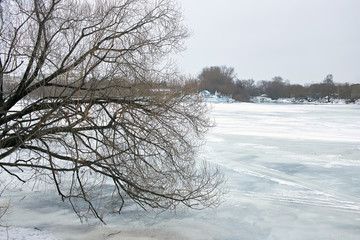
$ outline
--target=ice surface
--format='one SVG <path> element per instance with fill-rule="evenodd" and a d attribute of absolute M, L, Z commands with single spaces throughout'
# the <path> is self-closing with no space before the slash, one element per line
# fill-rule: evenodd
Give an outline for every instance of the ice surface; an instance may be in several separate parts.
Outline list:
<path fill-rule="evenodd" d="M 61 203 L 52 190 L 37 192 L 31 192 L 29 187 L 20 186 L 3 195 L 0 204 L 11 199 L 11 207 L 8 214 L 2 220 L 1 226 L 11 226 L 11 228 L 0 228 L 0 240 L 6 235 L 19 240 L 22 233 L 32 240 L 31 236 L 39 235 L 41 239 L 229 239 L 267 239 L 271 240 L 280 239 L 360 239 L 360 105 L 284 105 L 235 103 L 233 104 L 216 104 L 211 114 L 217 124 L 207 135 L 207 142 L 199 158 L 205 158 L 214 165 L 219 165 L 228 180 L 229 192 L 224 202 L 218 209 L 212 210 L 182 212 L 177 214 L 165 213 L 158 216 L 136 211 L 131 207 L 125 208 L 123 215 L 112 215 L 107 218 L 108 225 L 101 226 L 91 221 L 82 225 L 66 203 Z"/>

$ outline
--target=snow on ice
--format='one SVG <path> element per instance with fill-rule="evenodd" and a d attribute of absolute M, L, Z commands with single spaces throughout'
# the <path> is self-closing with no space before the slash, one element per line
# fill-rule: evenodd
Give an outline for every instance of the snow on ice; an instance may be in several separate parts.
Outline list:
<path fill-rule="evenodd" d="M 3 195 L 0 204 L 10 201 L 10 208 L 1 221 L 0 239 L 95 239 L 245 239 L 270 239 L 337 239 L 358 240 L 360 233 L 360 105 L 294 105 L 234 103 L 232 104 L 215 104 L 211 116 L 218 124 L 207 134 L 207 142 L 198 158 L 205 158 L 214 165 L 219 165 L 228 180 L 229 192 L 220 208 L 201 211 L 189 211 L 177 213 L 165 213 L 157 216 L 139 211 L 135 211 L 134 207 L 125 208 L 121 215 L 111 215 L 106 218 L 108 225 L 104 226 L 92 221 L 81 224 L 68 205 L 62 203 L 51 187 L 41 192 L 25 185 L 15 187 Z"/>

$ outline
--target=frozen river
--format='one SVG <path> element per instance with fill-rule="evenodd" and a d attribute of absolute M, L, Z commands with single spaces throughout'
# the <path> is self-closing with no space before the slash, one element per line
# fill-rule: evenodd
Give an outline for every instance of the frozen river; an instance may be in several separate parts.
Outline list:
<path fill-rule="evenodd" d="M 153 218 L 147 214 L 134 214 L 129 210 L 125 210 L 123 215 L 109 216 L 107 226 L 88 224 L 80 225 L 75 215 L 69 210 L 64 210 L 54 197 L 41 193 L 28 193 L 24 200 L 19 193 L 14 193 L 13 207 L 2 223 L 16 227 L 24 227 L 11 230 L 16 237 L 17 231 L 37 228 L 31 234 L 45 234 L 46 238 L 71 239 L 240 239 L 248 240 L 265 239 L 279 240 L 306 239 L 360 239 L 360 105 L 284 105 L 235 103 L 214 105 L 211 116 L 216 122 L 216 127 L 212 128 L 207 135 L 207 142 L 200 157 L 220 166 L 228 181 L 229 192 L 226 196 L 222 205 L 217 210 L 193 211 L 178 214 L 175 218 L 168 213 Z M 5 233 L 4 229 L 0 229 L 0 239 Z"/>
<path fill-rule="evenodd" d="M 232 235 L 224 235 L 225 238 L 234 239 L 360 239 L 360 106 L 348 105 L 270 105 L 236 104 L 215 106 L 213 114 L 218 124 L 208 136 L 207 155 L 210 160 L 221 165 L 229 181 L 230 194 L 221 214 L 228 212 Z"/>

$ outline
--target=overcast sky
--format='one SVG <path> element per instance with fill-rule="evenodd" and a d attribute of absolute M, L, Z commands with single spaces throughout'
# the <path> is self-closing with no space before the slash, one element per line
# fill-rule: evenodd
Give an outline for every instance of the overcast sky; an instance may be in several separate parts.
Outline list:
<path fill-rule="evenodd" d="M 315 83 L 320 82 L 329 74 L 333 74 L 335 82 L 360 83 L 360 0 L 203 0 L 179 0 L 184 11 L 185 23 L 192 33 L 192 37 L 185 42 L 187 49 L 177 58 L 178 64 L 182 72 L 197 76 L 205 66 L 218 66 L 225 65 L 229 67 L 234 67 L 239 79 L 270 80 L 275 76 L 279 76 L 293 83 Z"/>

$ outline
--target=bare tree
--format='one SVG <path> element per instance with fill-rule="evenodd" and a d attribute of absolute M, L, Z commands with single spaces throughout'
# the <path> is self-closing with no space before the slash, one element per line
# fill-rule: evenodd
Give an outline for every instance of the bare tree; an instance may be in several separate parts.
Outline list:
<path fill-rule="evenodd" d="M 176 73 L 164 62 L 169 54 L 182 49 L 183 41 L 187 36 L 187 30 L 181 23 L 182 18 L 177 3 L 171 0 L 150 1 L 138 0 L 101 0 L 89 2 L 82 0 L 1 0 L 0 71 L 0 164 L 2 171 L 23 182 L 35 179 L 51 180 L 63 200 L 69 200 L 78 215 L 83 217 L 89 213 L 103 221 L 102 209 L 114 205 L 119 213 L 126 201 L 133 201 L 145 209 L 173 209 L 179 205 L 196 208 L 217 206 L 223 193 L 224 178 L 216 169 L 210 169 L 209 165 L 195 160 L 197 150 L 207 129 L 211 125 L 206 115 L 207 110 L 201 103 L 190 101 L 185 91 L 167 91 L 156 87 L 159 83 L 176 78 Z M 15 87 L 4 89 L 9 76 L 19 77 Z M 90 210 L 85 214 L 83 206 Z"/>
<path fill-rule="evenodd" d="M 220 91 L 223 95 L 224 94 L 232 95 L 235 87 L 236 75 L 234 68 L 230 67 L 222 66 L 221 67 L 217 66 L 211 66 L 213 67 L 208 67 L 204 68 L 198 77 L 199 79 L 199 89 L 202 90 L 207 90 L 213 93 L 216 91 Z"/>

